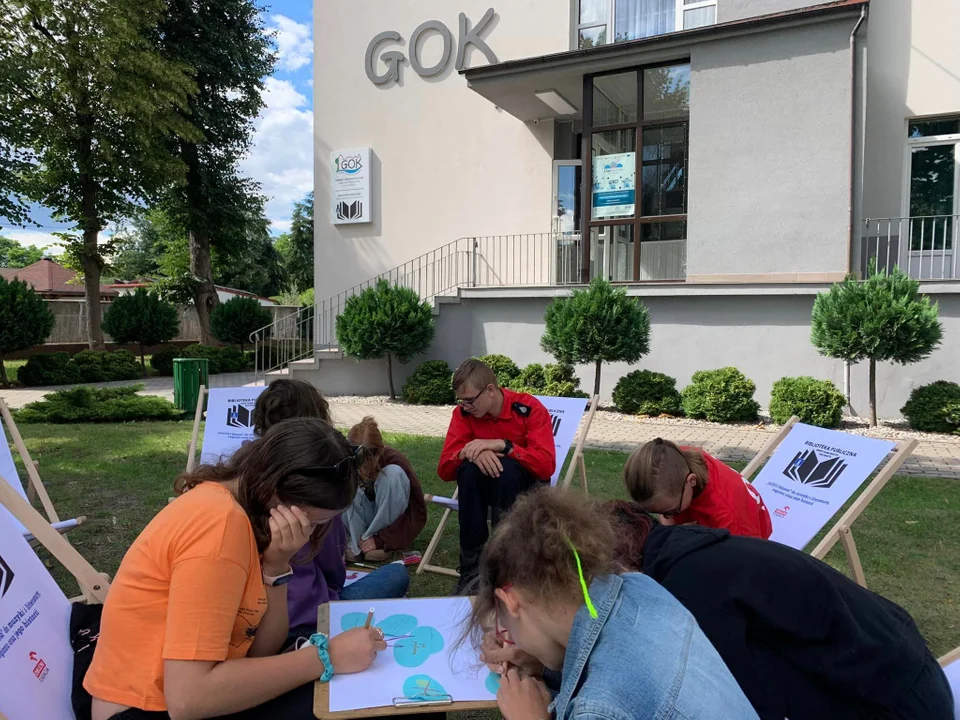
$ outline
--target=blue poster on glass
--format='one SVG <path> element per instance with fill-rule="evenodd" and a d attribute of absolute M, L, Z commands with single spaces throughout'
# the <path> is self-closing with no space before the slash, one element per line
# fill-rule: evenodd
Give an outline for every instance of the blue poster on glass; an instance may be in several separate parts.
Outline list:
<path fill-rule="evenodd" d="M 631 152 L 599 156 L 594 158 L 592 198 L 592 219 L 602 219 L 633 216 L 635 212 L 635 199 L 636 153 Z"/>

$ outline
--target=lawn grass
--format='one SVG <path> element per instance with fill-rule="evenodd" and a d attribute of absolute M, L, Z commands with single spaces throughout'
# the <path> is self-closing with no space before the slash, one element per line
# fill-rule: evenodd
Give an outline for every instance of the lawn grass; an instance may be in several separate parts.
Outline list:
<path fill-rule="evenodd" d="M 114 575 L 126 549 L 152 517 L 164 507 L 172 493 L 173 479 L 184 470 L 192 423 L 183 421 L 108 425 L 23 425 L 20 429 L 62 519 L 85 515 L 88 523 L 68 535 L 71 542 L 99 570 Z M 960 481 L 939 478 L 897 477 L 881 492 L 853 527 L 868 584 L 873 590 L 904 606 L 915 618 L 935 654 L 940 655 L 960 645 L 960 536 L 950 529 L 960 526 Z M 435 470 L 443 439 L 385 433 L 385 440 L 406 454 L 416 470 L 426 492 L 449 495 L 453 488 L 438 479 Z M 587 451 L 585 457 L 591 495 L 600 498 L 625 497 L 620 480 L 625 456 L 620 452 Z M 412 577 L 411 594 L 417 596 L 447 595 L 454 585 L 451 578 L 428 573 Z M 456 512 L 453 516 L 433 563 L 456 568 L 458 552 Z M 441 508 L 430 505 L 427 527 L 418 539 L 414 549 L 424 551 L 441 516 Z M 53 562 L 51 568 L 68 593 L 76 594 L 71 578 Z M 835 568 L 847 569 L 840 544 L 826 558 Z"/>
<path fill-rule="evenodd" d="M 6 360 L 3 362 L 6 373 L 9 382 L 12 384 L 17 382 L 18 371 L 26 364 L 26 360 Z"/>

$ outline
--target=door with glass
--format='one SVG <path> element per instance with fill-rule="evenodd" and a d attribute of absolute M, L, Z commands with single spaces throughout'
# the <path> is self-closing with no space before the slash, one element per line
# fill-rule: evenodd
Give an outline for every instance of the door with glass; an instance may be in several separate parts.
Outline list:
<path fill-rule="evenodd" d="M 552 209 L 553 207 L 552 232 L 554 249 L 553 254 L 553 284 L 576 284 L 581 282 L 582 250 L 581 217 L 580 210 L 582 187 L 582 164 L 580 160 L 563 160 L 554 162 Z"/>

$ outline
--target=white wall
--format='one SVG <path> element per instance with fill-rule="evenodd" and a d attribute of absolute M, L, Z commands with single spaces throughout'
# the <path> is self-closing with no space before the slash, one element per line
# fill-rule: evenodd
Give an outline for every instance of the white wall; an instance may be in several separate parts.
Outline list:
<path fill-rule="evenodd" d="M 498 12 L 486 41 L 501 61 L 570 49 L 570 4 L 563 0 L 515 0 L 501 4 L 486 0 L 316 0 L 314 41 L 315 153 L 316 210 L 315 217 L 316 296 L 318 301 L 463 236 L 549 231 L 553 136 L 552 123 L 525 126 L 470 90 L 454 68 L 456 50 L 448 68 L 435 78 L 423 79 L 404 62 L 400 85 L 376 87 L 365 75 L 364 60 L 370 39 L 384 31 L 395 30 L 404 38 L 403 49 L 388 43 L 378 52 L 401 49 L 410 58 L 407 42 L 414 29 L 424 21 L 441 20 L 452 32 L 456 44 L 460 11 L 476 24 L 491 5 Z M 330 214 L 330 153 L 334 150 L 368 145 L 373 151 L 373 224 L 333 226 Z M 428 67 L 438 60 L 442 43 L 435 33 L 423 40 L 422 62 Z M 486 63 L 483 54 L 473 49 L 468 54 L 469 67 Z"/>

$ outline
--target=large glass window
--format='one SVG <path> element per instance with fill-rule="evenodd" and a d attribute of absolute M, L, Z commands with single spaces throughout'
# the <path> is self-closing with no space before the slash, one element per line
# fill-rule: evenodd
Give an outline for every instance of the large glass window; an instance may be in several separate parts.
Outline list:
<path fill-rule="evenodd" d="M 582 265 L 590 274 L 618 282 L 676 280 L 685 278 L 686 240 L 688 128 L 690 85 L 690 68 L 685 62 L 588 77 L 585 89 L 591 105 L 585 109 L 584 128 L 589 163 L 585 161 L 591 211 L 583 223 L 590 242 L 583 247 L 584 259 Z"/>
<path fill-rule="evenodd" d="M 692 29 L 716 23 L 717 0 L 580 0 L 579 13 L 579 47 L 583 49 L 612 42 L 623 42 L 670 33 L 675 31 Z"/>
<path fill-rule="evenodd" d="M 957 222 L 960 211 L 960 118 L 940 118 L 936 119 L 911 121 L 908 128 L 909 178 L 906 206 L 910 221 L 910 251 L 925 258 L 935 251 L 952 251 L 956 243 Z"/>

